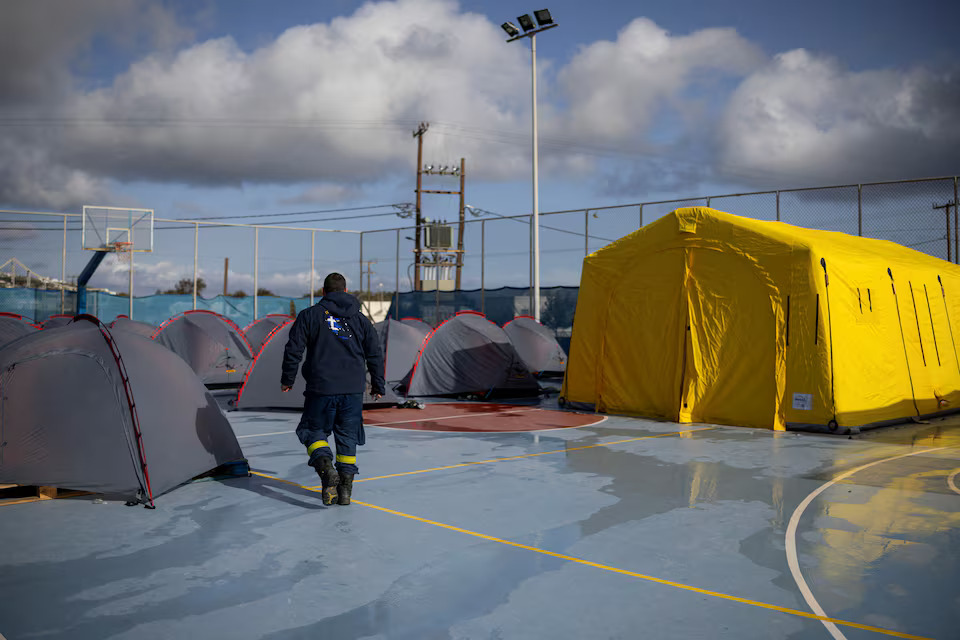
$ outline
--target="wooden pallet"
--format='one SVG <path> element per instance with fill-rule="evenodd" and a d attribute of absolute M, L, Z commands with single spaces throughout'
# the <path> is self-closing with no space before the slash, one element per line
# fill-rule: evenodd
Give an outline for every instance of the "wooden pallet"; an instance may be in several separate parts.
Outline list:
<path fill-rule="evenodd" d="M 57 487 L 41 486 L 35 486 L 12 484 L 0 484 L 0 504 L 5 505 L 53 499 L 60 497 L 65 497 L 73 495 L 77 495 L 82 492 L 59 489 Z"/>

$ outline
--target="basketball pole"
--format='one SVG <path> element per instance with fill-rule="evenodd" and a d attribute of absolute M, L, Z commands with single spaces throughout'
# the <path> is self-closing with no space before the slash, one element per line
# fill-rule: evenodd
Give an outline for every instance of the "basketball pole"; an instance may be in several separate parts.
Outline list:
<path fill-rule="evenodd" d="M 108 251 L 100 250 L 95 252 L 78 278 L 77 283 L 77 293 L 76 302 L 77 306 L 76 315 L 86 314 L 87 310 L 86 306 L 87 296 L 86 286 L 90 279 L 96 271 Z"/>

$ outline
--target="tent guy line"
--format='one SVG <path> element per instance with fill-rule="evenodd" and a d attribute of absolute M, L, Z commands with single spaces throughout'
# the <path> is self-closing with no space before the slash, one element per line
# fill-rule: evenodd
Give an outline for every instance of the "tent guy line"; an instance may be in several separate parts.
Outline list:
<path fill-rule="evenodd" d="M 519 543 L 395 510 L 365 502 L 353 500 L 353 504 L 364 506 L 375 510 L 481 539 L 595 568 L 691 592 L 809 619 L 814 619 L 895 637 L 916 640 L 933 640 L 924 636 L 914 635 L 855 622 L 832 618 L 790 608 L 701 588 L 591 561 Z M 313 492 L 319 493 L 319 488 L 312 488 L 260 472 L 250 471 L 255 475 Z"/>
<path fill-rule="evenodd" d="M 920 454 L 933 452 L 951 448 L 951 447 L 924 448 L 923 449 L 879 459 L 859 466 L 838 475 L 809 494 L 796 508 L 789 521 L 785 536 L 785 551 L 791 573 L 804 599 L 810 608 L 818 617 L 835 640 L 846 640 L 846 636 L 837 628 L 834 621 L 828 617 L 812 593 L 801 573 L 796 546 L 796 533 L 798 525 L 804 511 L 815 498 L 833 485 L 865 469 L 887 462 Z"/>

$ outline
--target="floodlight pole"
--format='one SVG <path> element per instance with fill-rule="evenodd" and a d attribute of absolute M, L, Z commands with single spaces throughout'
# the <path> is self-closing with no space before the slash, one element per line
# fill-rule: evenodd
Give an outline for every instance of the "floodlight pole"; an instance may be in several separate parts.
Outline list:
<path fill-rule="evenodd" d="M 539 210 L 538 187 L 538 129 L 537 106 L 536 41 L 536 33 L 530 37 L 531 45 L 532 75 L 532 177 L 533 184 L 532 193 L 532 200 L 533 214 L 531 222 L 532 226 L 532 299 L 531 303 L 534 317 L 539 323 L 540 317 L 540 299 Z"/>
<path fill-rule="evenodd" d="M 530 267 L 531 293 L 531 303 L 533 315 L 536 320 L 540 321 L 540 258 L 539 225 L 538 161 L 538 129 L 537 106 L 536 38 L 536 34 L 559 25 L 552 23 L 522 34 L 515 35 L 506 41 L 510 42 L 523 38 L 530 38 L 531 46 L 532 81 L 532 192 L 531 243 L 531 263 Z"/>

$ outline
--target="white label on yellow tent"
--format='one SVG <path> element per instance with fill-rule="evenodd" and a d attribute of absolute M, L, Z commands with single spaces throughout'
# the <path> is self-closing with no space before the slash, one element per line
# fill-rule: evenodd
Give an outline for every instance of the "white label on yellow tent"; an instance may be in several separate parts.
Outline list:
<path fill-rule="evenodd" d="M 813 394 L 798 393 L 794 393 L 793 396 L 792 408 L 798 410 L 813 410 Z"/>

